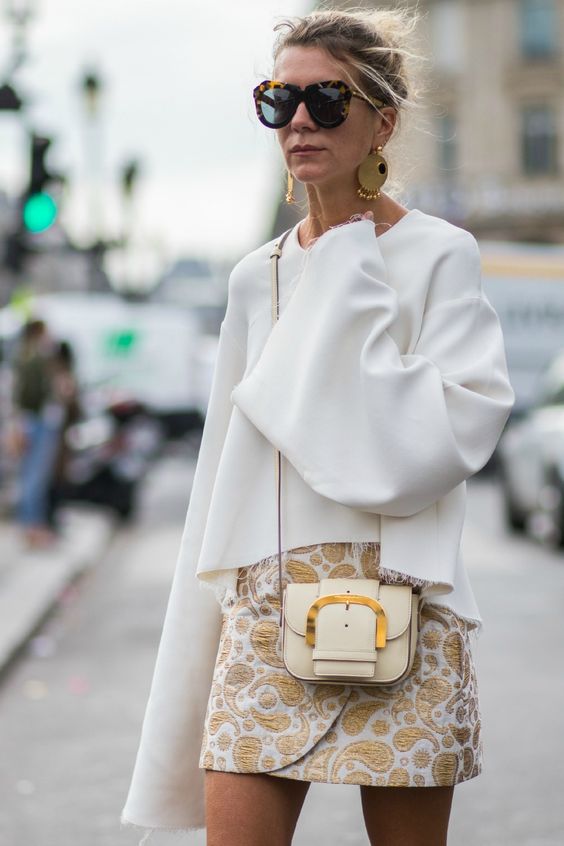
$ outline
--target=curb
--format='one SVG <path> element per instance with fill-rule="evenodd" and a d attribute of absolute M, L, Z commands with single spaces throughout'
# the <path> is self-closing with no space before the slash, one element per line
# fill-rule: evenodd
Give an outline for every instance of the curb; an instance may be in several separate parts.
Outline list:
<path fill-rule="evenodd" d="M 61 536 L 52 547 L 39 550 L 26 548 L 18 527 L 11 523 L 0 523 L 0 674 L 5 669 L 56 603 L 64 589 L 79 575 L 96 564 L 107 548 L 116 528 L 116 521 L 111 512 L 95 508 L 75 506 L 61 509 Z"/>

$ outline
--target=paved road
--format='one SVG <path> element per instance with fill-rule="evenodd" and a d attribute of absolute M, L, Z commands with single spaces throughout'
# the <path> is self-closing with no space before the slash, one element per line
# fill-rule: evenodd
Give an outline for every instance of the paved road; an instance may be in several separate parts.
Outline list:
<path fill-rule="evenodd" d="M 193 463 L 172 454 L 157 464 L 148 482 L 140 523 L 118 533 L 106 558 L 63 595 L 55 611 L 27 651 L 0 683 L 0 846 L 135 846 L 141 837 L 135 831 L 119 828 L 118 817 L 128 785 L 189 494 Z M 449 843 L 455 846 L 561 846 L 564 841 L 564 811 L 561 796 L 564 779 L 564 693 L 561 602 L 564 595 L 564 554 L 554 553 L 531 541 L 506 536 L 502 524 L 498 491 L 489 480 L 473 480 L 469 487 L 469 505 L 464 537 L 465 558 L 488 626 L 476 647 L 485 731 L 485 772 L 481 777 L 456 788 Z M 313 843 L 367 845 L 356 786 L 311 785 L 293 846 L 309 846 Z M 160 834 L 150 839 L 151 846 L 202 846 L 204 835 L 179 838 Z"/>

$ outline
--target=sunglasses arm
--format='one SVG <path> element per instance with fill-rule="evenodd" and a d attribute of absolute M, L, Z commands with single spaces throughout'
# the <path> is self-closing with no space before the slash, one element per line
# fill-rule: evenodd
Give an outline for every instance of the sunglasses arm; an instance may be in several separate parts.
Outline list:
<path fill-rule="evenodd" d="M 352 96 L 364 100 L 370 104 L 376 107 L 381 107 L 385 105 L 384 102 L 378 99 L 367 96 L 360 92 L 352 91 Z"/>

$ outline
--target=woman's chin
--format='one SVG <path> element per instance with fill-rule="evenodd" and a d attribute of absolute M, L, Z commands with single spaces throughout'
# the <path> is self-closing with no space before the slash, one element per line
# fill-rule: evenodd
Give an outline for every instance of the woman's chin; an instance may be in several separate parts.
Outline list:
<path fill-rule="evenodd" d="M 306 186 L 314 188 L 330 187 L 332 182 L 331 175 L 326 173 L 313 172 L 312 170 L 308 171 L 304 169 L 300 172 L 294 169 L 293 174 L 296 180 Z"/>
<path fill-rule="evenodd" d="M 321 183 L 331 177 L 327 169 L 312 163 L 303 162 L 293 166 L 292 168 L 292 172 L 295 178 L 301 182 L 314 184 Z"/>
<path fill-rule="evenodd" d="M 330 197 L 334 199 L 337 197 L 342 196 L 347 197 L 349 192 L 343 190 L 342 186 L 327 178 L 325 179 L 318 179 L 312 178 L 310 179 L 298 180 L 303 184 L 307 192 L 312 192 L 320 197 Z"/>

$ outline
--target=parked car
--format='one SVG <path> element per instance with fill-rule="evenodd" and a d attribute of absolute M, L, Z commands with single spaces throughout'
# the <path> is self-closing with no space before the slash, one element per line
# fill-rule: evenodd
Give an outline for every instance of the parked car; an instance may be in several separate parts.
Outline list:
<path fill-rule="evenodd" d="M 516 531 L 528 531 L 540 539 L 557 547 L 564 548 L 564 350 L 553 361 L 539 387 L 536 401 L 528 411 L 511 421 L 500 439 L 497 450 L 498 468 L 503 494 L 506 520 L 509 527 Z"/>

